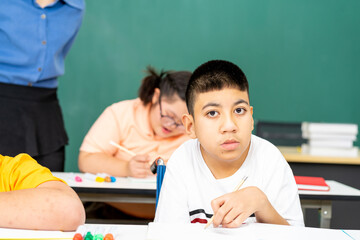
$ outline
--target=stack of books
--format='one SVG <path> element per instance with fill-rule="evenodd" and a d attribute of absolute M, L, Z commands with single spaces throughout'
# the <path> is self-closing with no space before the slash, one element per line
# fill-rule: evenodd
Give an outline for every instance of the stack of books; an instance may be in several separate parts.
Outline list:
<path fill-rule="evenodd" d="M 358 157 L 358 147 L 354 146 L 353 143 L 357 138 L 358 128 L 357 124 L 331 123 L 319 123 L 303 122 L 301 127 L 302 131 L 302 135 L 304 139 L 308 139 L 308 144 L 302 144 L 302 153 L 317 156 L 344 157 Z"/>

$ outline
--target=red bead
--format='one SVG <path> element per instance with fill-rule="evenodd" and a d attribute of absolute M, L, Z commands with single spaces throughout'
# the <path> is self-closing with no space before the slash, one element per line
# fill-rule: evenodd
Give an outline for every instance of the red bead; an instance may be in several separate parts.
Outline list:
<path fill-rule="evenodd" d="M 81 234 L 80 233 L 76 233 L 73 238 L 73 240 L 83 240 L 83 238 Z"/>
<path fill-rule="evenodd" d="M 104 238 L 103 240 L 114 240 L 114 238 L 112 234 L 111 233 L 107 233 Z"/>

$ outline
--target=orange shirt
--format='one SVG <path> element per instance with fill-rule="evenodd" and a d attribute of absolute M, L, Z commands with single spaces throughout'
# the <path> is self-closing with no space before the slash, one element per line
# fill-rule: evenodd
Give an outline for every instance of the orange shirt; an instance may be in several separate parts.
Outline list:
<path fill-rule="evenodd" d="M 80 148 L 81 151 L 92 153 L 103 152 L 121 159 L 130 160 L 132 156 L 125 152 L 118 149 L 109 143 L 111 140 L 133 152 L 137 154 L 148 154 L 152 160 L 159 156 L 161 156 L 166 162 L 174 150 L 189 138 L 186 134 L 169 138 L 156 138 L 150 125 L 150 103 L 145 107 L 139 98 L 132 100 L 128 100 L 115 103 L 105 109 L 105 110 L 95 122 L 87 134 Z"/>
<path fill-rule="evenodd" d="M 5 192 L 24 189 L 35 188 L 41 184 L 48 181 L 58 181 L 65 182 L 58 178 L 54 177 L 48 168 L 44 167 L 39 164 L 31 157 L 27 154 L 20 154 L 15 157 L 2 156 L 0 153 L 0 192 Z"/>

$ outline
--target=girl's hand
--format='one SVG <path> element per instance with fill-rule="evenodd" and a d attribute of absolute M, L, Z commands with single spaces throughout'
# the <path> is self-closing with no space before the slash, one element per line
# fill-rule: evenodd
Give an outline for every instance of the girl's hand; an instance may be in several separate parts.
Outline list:
<path fill-rule="evenodd" d="M 140 178 L 144 178 L 148 176 L 148 175 L 152 175 L 150 168 L 149 162 L 150 160 L 148 155 L 135 155 L 135 156 L 131 158 L 127 166 L 128 176 L 133 177 Z"/>

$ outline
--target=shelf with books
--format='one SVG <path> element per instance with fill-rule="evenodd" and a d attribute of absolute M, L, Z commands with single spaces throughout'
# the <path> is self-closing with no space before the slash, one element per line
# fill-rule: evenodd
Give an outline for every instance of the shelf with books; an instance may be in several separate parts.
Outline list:
<path fill-rule="evenodd" d="M 337 157 L 319 156 L 315 156 L 301 153 L 301 148 L 299 147 L 277 146 L 280 151 L 288 162 L 299 163 L 311 163 L 332 164 L 339 164 L 356 165 L 360 165 L 360 151 L 358 152 L 358 156 L 353 158 L 349 157 Z"/>
<path fill-rule="evenodd" d="M 357 139 L 358 129 L 358 125 L 350 123 L 325 123 L 307 122 L 303 122 L 301 128 L 302 132 L 302 136 L 304 139 L 308 139 L 308 142 L 301 145 L 301 150 L 304 155 L 320 156 L 327 157 L 333 157 L 346 158 L 350 157 L 355 158 L 359 157 L 359 148 L 352 143 Z"/>

